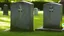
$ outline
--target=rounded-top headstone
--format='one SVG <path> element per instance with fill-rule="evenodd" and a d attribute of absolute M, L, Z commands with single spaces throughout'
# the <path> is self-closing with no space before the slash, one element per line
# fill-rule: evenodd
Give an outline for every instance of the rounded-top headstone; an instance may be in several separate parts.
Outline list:
<path fill-rule="evenodd" d="M 38 8 L 34 8 L 34 15 L 38 15 Z"/>
<path fill-rule="evenodd" d="M 8 15 L 8 5 L 6 4 L 4 4 L 3 11 L 3 15 Z"/>
<path fill-rule="evenodd" d="M 6 4 L 4 4 L 4 6 L 9 6 Z"/>

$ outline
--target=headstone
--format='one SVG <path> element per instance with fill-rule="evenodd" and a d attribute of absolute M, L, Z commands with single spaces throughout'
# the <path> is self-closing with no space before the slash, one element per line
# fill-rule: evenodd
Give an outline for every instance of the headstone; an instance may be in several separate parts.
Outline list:
<path fill-rule="evenodd" d="M 60 29 L 61 27 L 60 28 L 60 23 L 62 20 L 61 21 L 62 17 L 62 5 L 57 3 L 47 3 L 46 5 L 45 3 L 43 10 L 44 8 L 44 28 L 48 28 L 55 29 Z"/>
<path fill-rule="evenodd" d="M 8 5 L 6 4 L 4 4 L 3 11 L 3 15 L 8 15 Z"/>
<path fill-rule="evenodd" d="M 25 2 L 16 2 L 18 3 L 13 3 L 11 6 L 11 31 L 33 31 L 33 11 L 34 7 L 33 3 Z"/>
<path fill-rule="evenodd" d="M 64 0 L 61 0 L 60 3 L 61 4 L 63 5 L 63 16 L 64 14 Z"/>
<path fill-rule="evenodd" d="M 57 31 L 61 31 L 62 29 L 62 25 L 61 27 L 62 23 L 61 25 L 62 17 L 62 5 L 57 3 L 52 2 L 44 4 L 43 8 L 44 7 L 43 9 L 44 13 L 43 22 L 44 20 L 43 25 L 43 30 L 50 30 Z"/>
<path fill-rule="evenodd" d="M 38 15 L 38 8 L 34 8 L 34 15 Z"/>
<path fill-rule="evenodd" d="M 1 6 L 0 8 L 0 12 L 2 10 Z"/>

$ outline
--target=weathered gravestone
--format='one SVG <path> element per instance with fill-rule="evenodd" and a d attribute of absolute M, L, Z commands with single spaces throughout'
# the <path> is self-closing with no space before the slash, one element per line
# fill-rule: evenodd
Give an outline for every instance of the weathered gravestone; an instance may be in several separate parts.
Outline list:
<path fill-rule="evenodd" d="M 61 0 L 60 3 L 61 4 L 63 5 L 63 16 L 64 14 L 64 0 Z"/>
<path fill-rule="evenodd" d="M 38 8 L 34 8 L 34 15 L 38 15 Z"/>
<path fill-rule="evenodd" d="M 25 2 L 16 2 L 18 3 L 13 3 L 11 6 L 11 31 L 20 31 L 18 30 L 23 31 L 33 31 L 33 11 L 34 7 L 33 3 Z"/>
<path fill-rule="evenodd" d="M 57 3 L 53 3 L 52 2 L 44 4 L 43 8 L 44 7 L 43 9 L 44 13 L 43 22 L 44 20 L 43 25 L 43 29 L 41 30 L 50 30 L 57 31 L 61 31 L 62 29 L 62 25 L 61 27 L 62 23 L 61 25 L 62 17 L 62 5 Z"/>
<path fill-rule="evenodd" d="M 3 9 L 3 15 L 8 15 L 8 5 L 6 4 L 4 4 Z"/>
<path fill-rule="evenodd" d="M 0 12 L 2 10 L 1 6 L 0 8 Z"/>
<path fill-rule="evenodd" d="M 59 23 L 62 21 L 62 5 L 57 3 L 48 3 L 44 5 L 44 28 L 48 28 L 55 29 L 60 29 L 61 28 L 60 25 L 63 25 Z"/>

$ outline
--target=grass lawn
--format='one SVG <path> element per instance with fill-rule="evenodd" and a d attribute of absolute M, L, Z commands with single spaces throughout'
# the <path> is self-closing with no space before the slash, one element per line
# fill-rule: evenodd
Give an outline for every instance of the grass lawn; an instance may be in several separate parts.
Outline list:
<path fill-rule="evenodd" d="M 64 32 L 53 32 L 45 31 L 41 31 L 29 32 L 8 32 L 10 31 L 6 32 L 2 31 L 10 27 L 10 14 L 9 12 L 9 16 L 6 16 L 1 13 L 3 12 L 0 12 L 0 36 L 64 36 Z M 38 15 L 36 16 L 35 14 L 34 19 L 34 28 L 38 28 L 38 27 L 42 26 L 43 23 L 42 19 L 43 21 L 43 14 L 41 12 L 40 14 L 41 10 Z M 62 23 L 64 23 L 64 17 L 63 16 L 62 20 L 63 18 Z"/>

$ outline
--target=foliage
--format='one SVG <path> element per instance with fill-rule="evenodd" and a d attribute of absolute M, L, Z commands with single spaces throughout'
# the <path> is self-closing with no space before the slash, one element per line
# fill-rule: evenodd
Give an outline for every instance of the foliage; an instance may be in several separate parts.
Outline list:
<path fill-rule="evenodd" d="M 24 0 L 26 1 L 30 1 L 28 2 L 33 1 L 45 2 L 57 2 L 61 0 Z M 21 0 L 0 0 L 0 2 L 7 2 L 5 1 L 12 2 L 10 1 L 19 2 L 23 0 Z"/>

